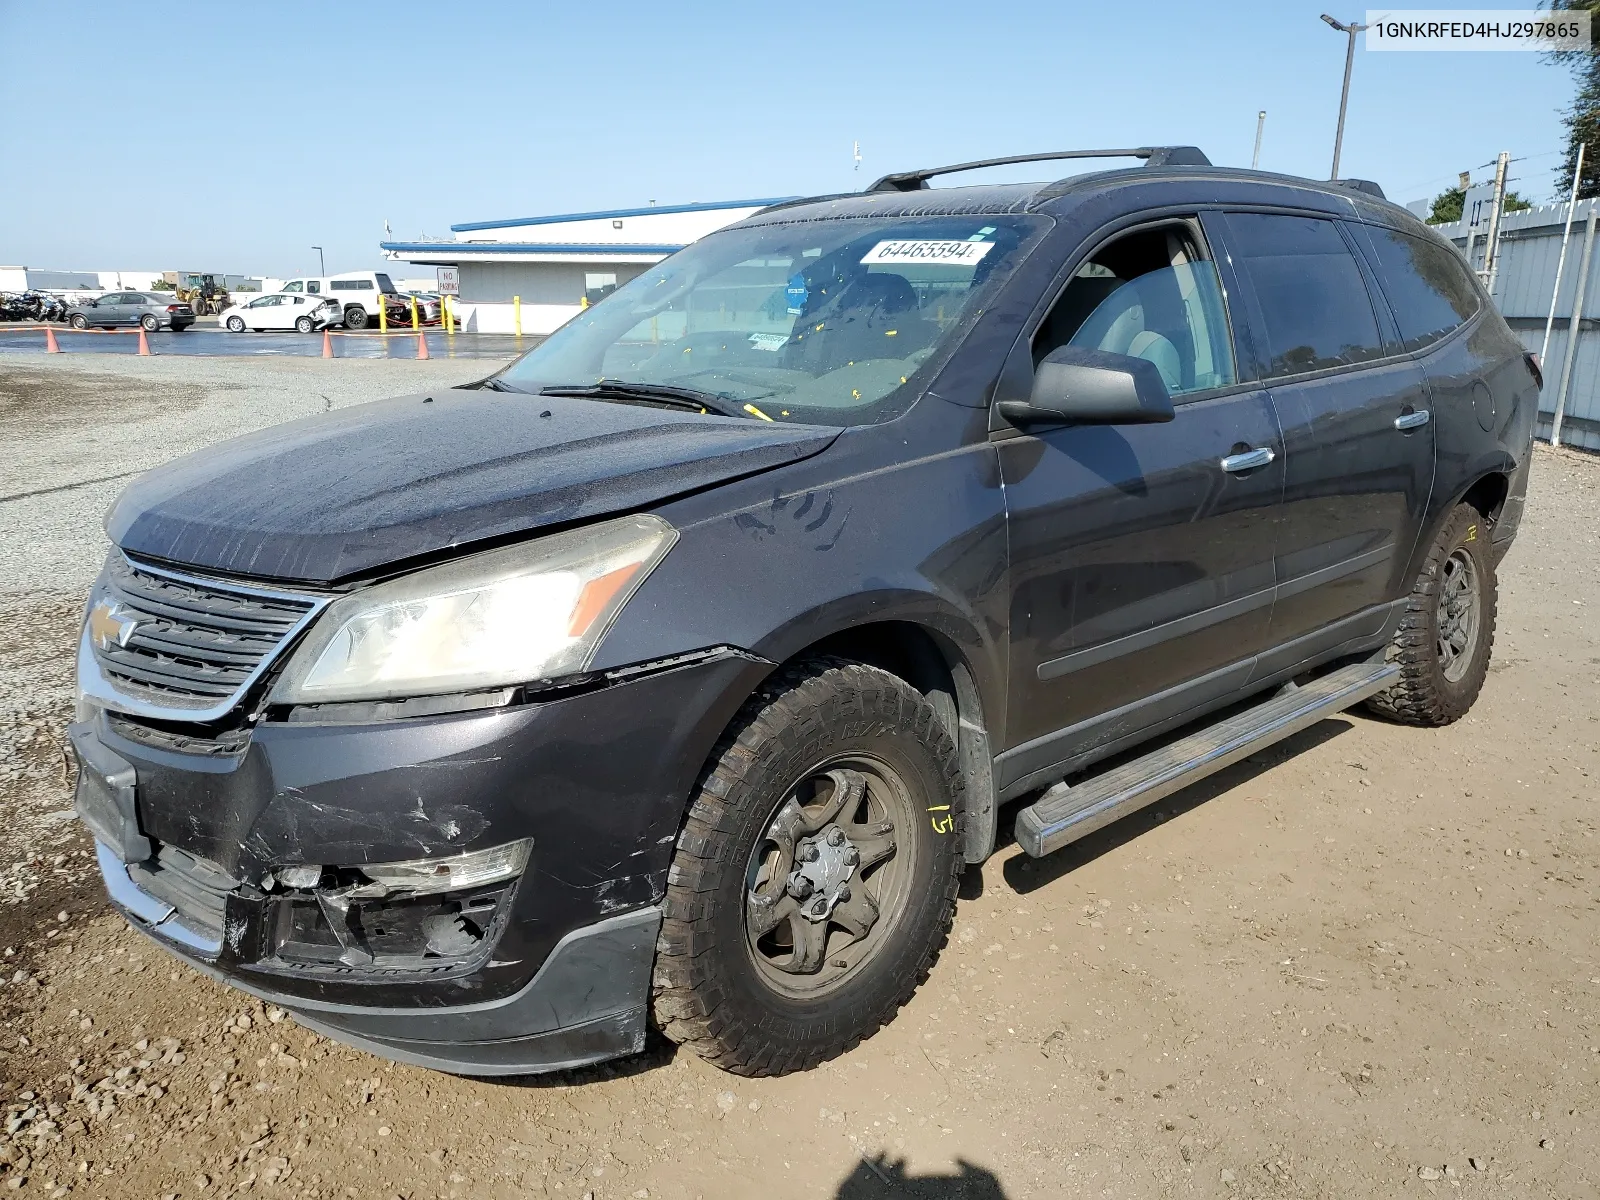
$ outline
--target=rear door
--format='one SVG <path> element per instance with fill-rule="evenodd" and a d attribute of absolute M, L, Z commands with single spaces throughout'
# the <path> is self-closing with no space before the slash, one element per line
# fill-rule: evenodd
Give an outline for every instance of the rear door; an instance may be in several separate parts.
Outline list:
<path fill-rule="evenodd" d="M 1340 642 L 1381 629 L 1388 614 L 1386 604 L 1403 591 L 1403 578 L 1426 511 L 1434 470 L 1434 442 L 1428 389 L 1422 369 L 1404 352 L 1387 306 L 1350 233 L 1333 219 L 1311 214 L 1232 212 L 1226 215 L 1226 242 L 1241 284 L 1241 309 L 1250 327 L 1257 378 L 1268 386 L 1283 432 L 1287 460 L 1276 563 L 1278 585 L 1268 639 L 1276 651 L 1263 669 L 1277 669 Z"/>
<path fill-rule="evenodd" d="M 1012 582 L 1010 637 L 1011 694 L 1000 785 L 1004 789 L 1245 682 L 1268 628 L 1273 588 L 1274 527 L 1282 492 L 1283 449 L 1267 392 L 1237 382 L 1223 287 L 1193 219 L 1157 223 L 1110 239 L 1077 266 L 1030 344 L 1034 363 L 1056 345 L 1070 344 L 1144 358 L 1159 367 L 1174 399 L 1175 419 L 1165 424 L 1065 426 L 1000 437 L 997 446 L 1008 512 Z"/>

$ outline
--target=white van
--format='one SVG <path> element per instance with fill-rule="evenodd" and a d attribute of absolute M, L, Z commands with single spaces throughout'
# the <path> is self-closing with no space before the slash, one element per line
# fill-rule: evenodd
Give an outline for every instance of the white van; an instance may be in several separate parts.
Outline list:
<path fill-rule="evenodd" d="M 360 329 L 377 320 L 379 294 L 390 298 L 385 301 L 391 321 L 404 318 L 409 311 L 408 302 L 401 297 L 387 272 L 355 271 L 328 277 L 303 277 L 287 281 L 279 290 L 284 293 L 305 293 L 340 300 L 344 315 L 343 324 L 349 329 Z"/>

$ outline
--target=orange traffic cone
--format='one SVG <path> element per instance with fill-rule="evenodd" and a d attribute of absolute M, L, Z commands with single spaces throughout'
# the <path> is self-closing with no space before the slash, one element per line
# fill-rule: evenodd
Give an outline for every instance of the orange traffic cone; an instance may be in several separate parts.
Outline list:
<path fill-rule="evenodd" d="M 137 352 L 139 356 L 151 356 L 151 351 L 148 342 L 146 333 L 143 327 L 141 326 L 138 333 L 138 350 Z"/>
<path fill-rule="evenodd" d="M 46 325 L 46 347 L 47 353 L 58 354 L 62 352 L 56 339 L 54 329 Z"/>
<path fill-rule="evenodd" d="M 430 359 L 430 355 L 425 334 L 418 333 L 418 346 L 416 358 L 420 360 L 425 360 Z"/>
<path fill-rule="evenodd" d="M 330 359 L 334 357 L 333 346 L 331 340 L 331 333 L 325 328 L 321 358 Z"/>

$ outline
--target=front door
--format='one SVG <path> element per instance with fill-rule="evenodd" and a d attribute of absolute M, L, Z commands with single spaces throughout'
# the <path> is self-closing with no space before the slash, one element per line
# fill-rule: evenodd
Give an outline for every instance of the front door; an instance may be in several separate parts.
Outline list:
<path fill-rule="evenodd" d="M 1402 581 L 1425 513 L 1434 473 L 1434 441 L 1427 384 L 1420 367 L 1404 355 L 1387 307 L 1346 231 L 1326 217 L 1231 212 L 1227 217 L 1228 241 L 1262 367 L 1283 430 L 1287 457 L 1283 514 L 1277 553 L 1278 590 L 1270 632 L 1272 646 L 1294 645 L 1306 658 L 1328 646 L 1383 628 L 1387 602 L 1406 590 Z"/>
<path fill-rule="evenodd" d="M 1238 384 L 1222 286 L 1195 223 L 1183 220 L 1134 231 L 1107 243 L 1078 267 L 1031 343 L 1034 363 L 1056 345 L 1069 344 L 1147 359 L 1161 369 L 1177 413 L 1171 423 L 1117 426 L 1077 425 L 1000 438 L 997 445 L 1008 513 L 1012 586 L 1009 708 L 1002 788 L 1170 715 L 1163 706 L 1216 684 L 1219 691 L 1244 681 L 1267 632 L 1274 582 L 1275 524 L 1282 491 L 1283 449 L 1271 402 L 1264 389 Z"/>
<path fill-rule="evenodd" d="M 96 326 L 112 327 L 128 319 L 124 294 L 112 293 L 101 297 L 92 312 L 91 322 Z"/>

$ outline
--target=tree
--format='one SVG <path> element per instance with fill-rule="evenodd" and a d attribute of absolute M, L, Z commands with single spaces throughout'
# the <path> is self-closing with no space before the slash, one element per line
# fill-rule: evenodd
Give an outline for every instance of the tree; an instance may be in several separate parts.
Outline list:
<path fill-rule="evenodd" d="M 1458 187 L 1445 190 L 1433 199 L 1427 223 L 1436 225 L 1453 223 L 1462 219 L 1465 194 L 1463 189 Z M 1529 210 L 1533 205 L 1513 191 L 1507 190 L 1504 199 L 1504 212 L 1508 213 Z"/>
<path fill-rule="evenodd" d="M 1552 53 L 1549 59 L 1573 69 L 1578 87 L 1573 103 L 1562 112 L 1562 122 L 1567 132 L 1566 150 L 1561 166 L 1557 168 L 1557 194 L 1567 195 L 1576 166 L 1579 144 L 1587 145 L 1578 194 L 1580 199 L 1600 196 L 1600 58 L 1592 45 L 1589 51 L 1567 51 Z M 1587 11 L 1591 16 L 1591 39 L 1600 38 L 1600 0 L 1551 0 L 1550 7 L 1553 12 L 1570 11 Z"/>

